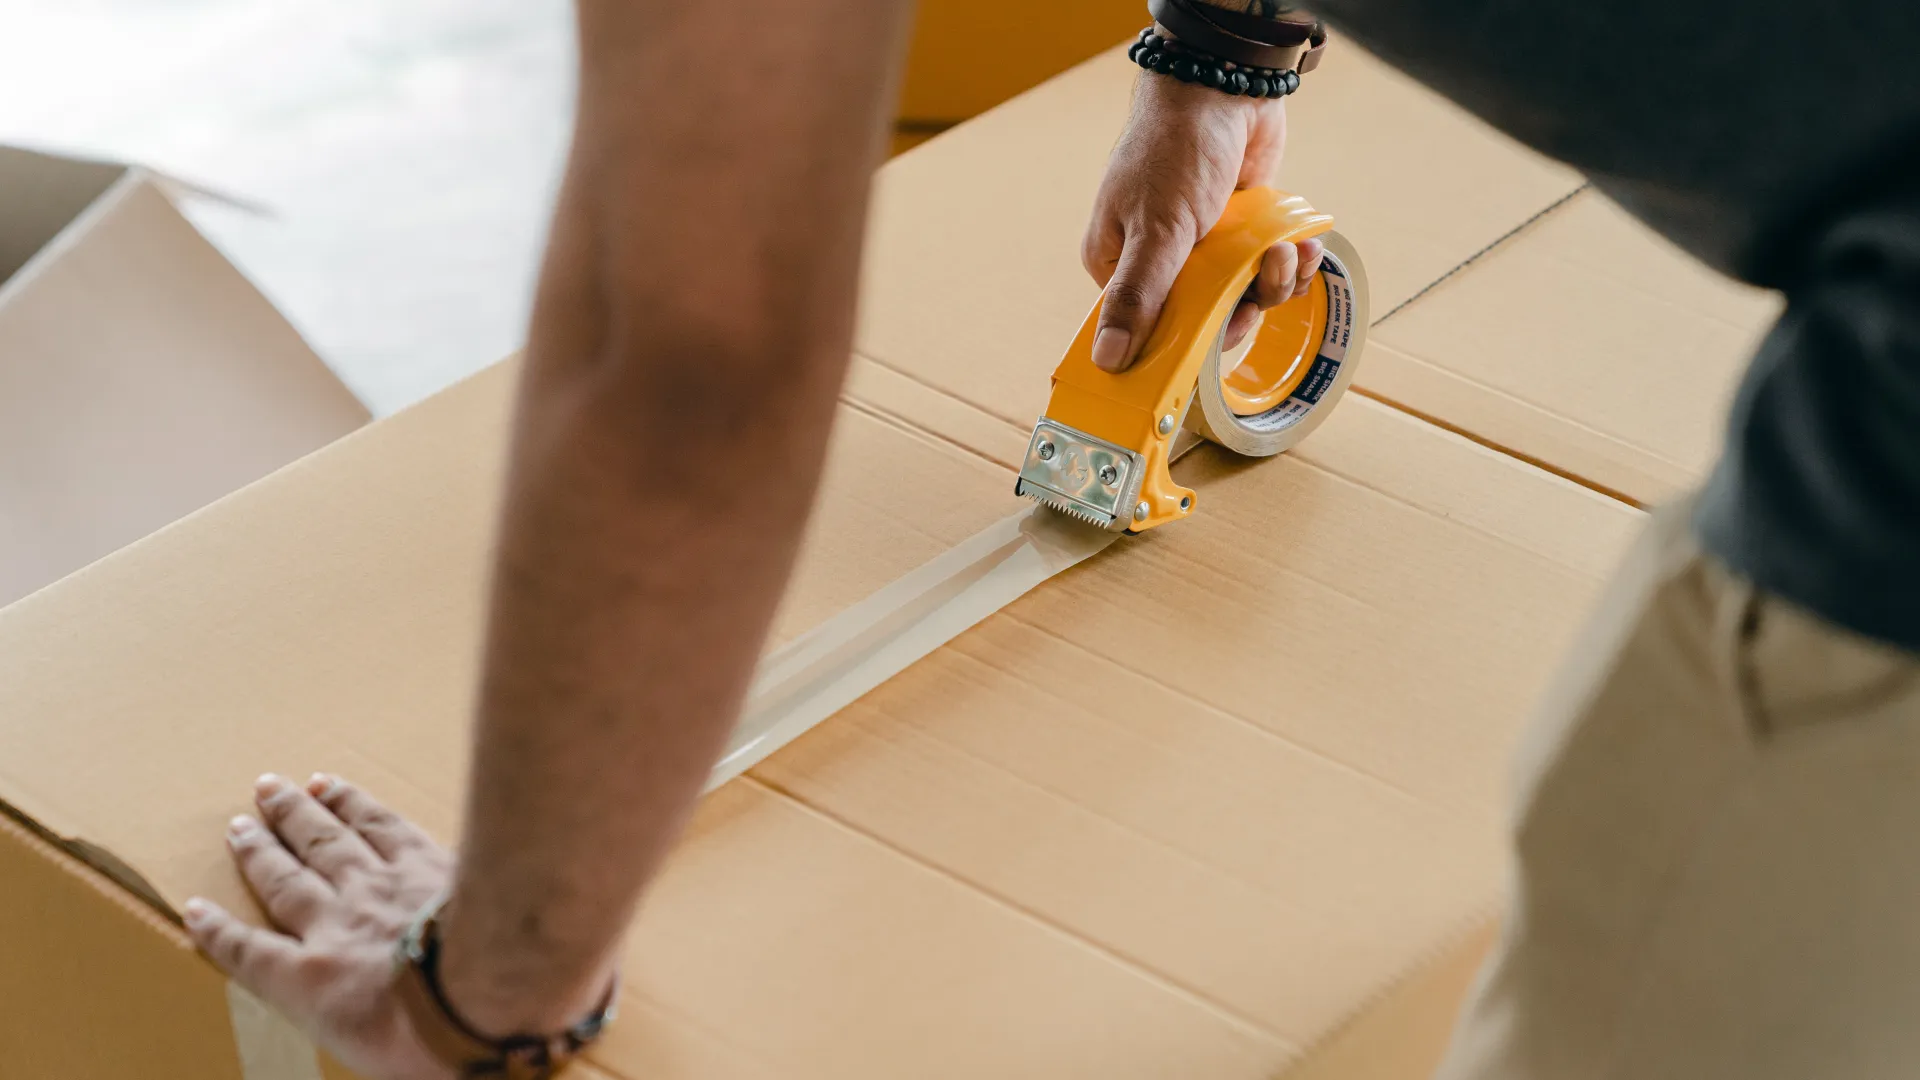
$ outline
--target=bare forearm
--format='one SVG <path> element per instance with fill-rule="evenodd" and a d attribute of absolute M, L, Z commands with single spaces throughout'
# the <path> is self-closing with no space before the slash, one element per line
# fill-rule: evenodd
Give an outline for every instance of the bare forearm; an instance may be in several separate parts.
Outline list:
<path fill-rule="evenodd" d="M 700 788 L 735 716 L 789 569 L 815 486 L 849 345 L 865 200 L 905 15 L 892 0 L 828 0 L 780 5 L 653 5 L 583 0 L 580 118 L 530 339 L 502 530 L 467 823 L 446 933 L 448 993 L 479 1025 L 546 1031 L 577 1016 L 602 987 L 611 951 Z"/>

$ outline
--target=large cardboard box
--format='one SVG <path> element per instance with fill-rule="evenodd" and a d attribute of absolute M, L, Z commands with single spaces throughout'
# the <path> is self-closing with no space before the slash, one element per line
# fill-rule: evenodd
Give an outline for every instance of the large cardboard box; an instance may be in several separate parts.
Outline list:
<path fill-rule="evenodd" d="M 1193 520 L 1118 544 L 1031 592 L 706 799 L 629 940 L 625 1015 L 582 1074 L 597 1077 L 1184 1077 L 1414 1080 L 1429 1071 L 1498 916 L 1505 755 L 1528 706 L 1641 516 L 1629 506 L 1379 403 L 1351 396 L 1310 441 L 1286 457 L 1252 464 L 1203 448 L 1179 467 L 1208 497 Z M 251 911 L 219 839 L 257 772 L 352 774 L 443 838 L 454 836 L 512 369 L 501 367 L 356 434 L 0 613 L 0 949 L 0 1060 L 30 1076 L 340 1080 L 187 948 L 173 913 L 196 892 Z M 1056 81 L 886 170 L 860 337 L 819 505 L 774 636 L 784 642 L 1014 509 L 1009 461 L 1046 395 L 1046 376 L 1092 297 L 1066 243 L 1086 210 L 1046 183 L 1004 188 L 1000 164 L 1110 114 L 1110 62 Z M 1429 195 L 1428 176 L 1388 181 L 1396 143 L 1358 141 L 1315 191 L 1364 193 L 1350 217 L 1387 289 L 1412 296 L 1554 198 L 1563 177 L 1466 125 L 1460 153 L 1487 170 L 1482 215 L 1404 237 L 1383 226 Z M 1456 119 L 1355 59 L 1348 88 L 1402 126 Z M 1004 217 L 1033 226 L 1007 234 L 985 226 Z"/>
<path fill-rule="evenodd" d="M 0 605 L 26 594 L 324 445 L 366 422 L 367 412 L 265 299 L 180 215 L 172 200 L 182 189 L 145 169 L 0 147 Z"/>

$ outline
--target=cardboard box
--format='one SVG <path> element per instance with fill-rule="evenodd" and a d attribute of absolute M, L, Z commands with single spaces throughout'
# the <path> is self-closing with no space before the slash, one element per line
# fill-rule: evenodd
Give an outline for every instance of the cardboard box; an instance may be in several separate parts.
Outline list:
<path fill-rule="evenodd" d="M 1780 312 L 1778 296 L 1725 279 L 1674 248 L 1596 192 L 1586 189 L 1374 328 L 1372 352 L 1360 378 L 1367 389 L 1496 445 L 1644 505 L 1666 500 L 1702 482 L 1719 451 L 1725 407 L 1759 340 Z"/>
<path fill-rule="evenodd" d="M 179 187 L 144 169 L 0 147 L 0 604 L 5 604 L 175 520 L 362 425 L 368 413 L 271 306 L 179 213 L 172 201 Z"/>
<path fill-rule="evenodd" d="M 917 7 L 897 115 L 910 125 L 951 124 L 968 119 L 1133 36 L 1150 21 L 1141 0 L 1055 0 L 1042 4 L 964 0 L 922 0 Z"/>
<path fill-rule="evenodd" d="M 1027 595 L 708 798 L 652 894 L 628 946 L 625 1014 L 583 1075 L 615 1077 L 1184 1077 L 1413 1080 L 1429 1071 L 1497 915 L 1505 755 L 1526 708 L 1634 528 L 1638 511 L 1376 402 L 1351 396 L 1310 441 L 1288 456 L 1254 464 L 1202 449 L 1179 468 L 1208 498 L 1193 520 L 1120 543 Z M 260 770 L 352 774 L 443 839 L 456 832 L 489 545 L 512 370 L 500 367 L 338 443 L 0 613 L 0 939 L 0 1059 L 32 1076 L 335 1080 L 187 949 L 170 915 L 195 892 L 251 911 L 219 838 Z M 774 635 L 785 641 L 1012 510 L 1010 461 L 1046 394 L 1046 376 L 1091 299 L 1049 213 L 1069 213 L 1053 183 L 1001 187 L 998 170 L 1062 128 L 1098 124 L 1110 57 L 889 167 L 877 216 L 861 343 L 845 396 L 824 489 Z M 1412 296 L 1423 271 L 1507 230 L 1556 174 L 1466 127 L 1459 155 L 1518 172 L 1482 177 L 1491 211 L 1471 226 L 1370 238 L 1364 253 Z M 1376 223 L 1425 197 L 1427 176 L 1382 179 L 1384 161 L 1351 151 L 1352 190 L 1373 190 Z M 1355 81 L 1378 107 L 1429 108 L 1398 84 Z"/>

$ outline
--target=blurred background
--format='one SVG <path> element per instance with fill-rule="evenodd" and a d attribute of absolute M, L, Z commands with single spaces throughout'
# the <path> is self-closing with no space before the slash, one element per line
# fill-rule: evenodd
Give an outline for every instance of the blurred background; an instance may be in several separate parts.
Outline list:
<path fill-rule="evenodd" d="M 208 199 L 186 204 L 188 216 L 260 287 L 376 415 L 389 414 L 510 353 L 521 340 L 543 232 L 570 120 L 574 56 L 571 0 L 0 0 L 0 143 L 136 162 L 260 206 L 256 214 Z M 893 142 L 897 153 L 1126 38 L 1147 22 L 1142 0 L 922 0 Z M 999 32 L 1017 17 L 1022 35 Z M 996 62 L 978 62 L 990 42 Z"/>

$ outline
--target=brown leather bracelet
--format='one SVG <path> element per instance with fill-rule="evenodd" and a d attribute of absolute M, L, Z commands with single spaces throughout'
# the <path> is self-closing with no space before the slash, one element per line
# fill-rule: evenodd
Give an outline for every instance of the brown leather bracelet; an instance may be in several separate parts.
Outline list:
<path fill-rule="evenodd" d="M 1274 20 L 1214 8 L 1187 0 L 1148 0 L 1149 13 L 1168 35 L 1200 52 L 1243 66 L 1310 72 L 1318 64 L 1326 41 L 1325 29 L 1316 21 Z"/>
<path fill-rule="evenodd" d="M 1303 12 L 1290 12 L 1283 16 L 1264 16 L 1236 10 L 1201 0 L 1183 0 L 1180 6 L 1229 34 L 1262 44 L 1289 47 L 1309 41 L 1319 21 Z"/>
<path fill-rule="evenodd" d="M 493 1080 L 550 1080 L 598 1037 L 614 1018 L 618 986 L 617 977 L 599 1007 L 587 1019 L 558 1035 L 517 1035 L 497 1040 L 480 1034 L 455 1012 L 439 986 L 439 916 L 445 901 L 437 901 L 424 909 L 404 934 L 396 950 L 396 992 L 417 1038 L 434 1058 L 463 1078 L 484 1077 Z"/>

